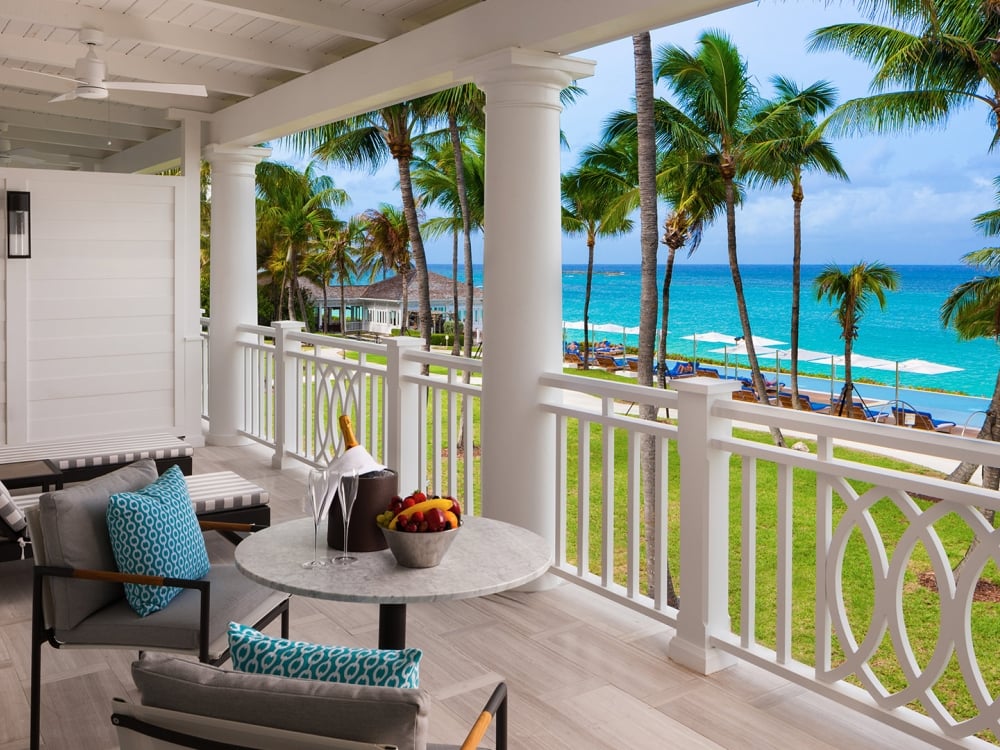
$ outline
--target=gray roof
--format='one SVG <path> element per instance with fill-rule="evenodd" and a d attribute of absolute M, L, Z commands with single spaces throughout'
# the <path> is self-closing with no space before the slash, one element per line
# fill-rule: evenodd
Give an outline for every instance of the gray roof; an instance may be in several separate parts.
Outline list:
<path fill-rule="evenodd" d="M 353 302 L 374 301 L 389 301 L 400 302 L 402 298 L 402 276 L 397 275 L 366 285 L 346 285 L 344 289 L 345 299 Z M 450 302 L 453 298 L 453 282 L 451 278 L 440 274 L 428 271 L 429 293 L 432 302 Z M 299 279 L 300 286 L 317 302 L 321 302 L 323 298 L 322 290 L 317 284 L 304 278 Z M 416 271 L 412 270 L 407 273 L 408 299 L 411 304 L 415 303 L 419 292 Z M 340 286 L 334 282 L 327 291 L 327 301 L 339 304 Z M 474 300 L 482 301 L 482 287 L 476 287 L 474 291 Z M 460 299 L 465 293 L 460 285 Z"/>

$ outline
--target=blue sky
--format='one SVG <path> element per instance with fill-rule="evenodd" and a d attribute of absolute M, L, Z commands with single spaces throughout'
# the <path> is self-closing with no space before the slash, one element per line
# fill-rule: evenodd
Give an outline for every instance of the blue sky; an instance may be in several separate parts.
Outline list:
<path fill-rule="evenodd" d="M 954 114 L 945 128 L 900 136 L 839 138 L 832 142 L 850 178 L 848 184 L 818 175 L 805 175 L 803 213 L 803 263 L 848 265 L 861 260 L 898 264 L 957 264 L 963 253 L 992 243 L 972 229 L 971 217 L 994 206 L 992 179 L 1000 172 L 987 150 L 991 133 L 984 104 Z M 817 27 L 861 18 L 851 5 L 825 6 L 818 2 L 789 3 L 765 0 L 652 32 L 654 55 L 661 44 L 676 44 L 693 52 L 699 33 L 708 28 L 724 30 L 736 43 L 762 95 L 771 96 L 770 77 L 779 73 L 804 86 L 825 78 L 838 88 L 840 102 L 866 94 L 871 75 L 868 67 L 838 52 L 807 53 L 806 38 Z M 607 114 L 617 109 L 630 108 L 634 88 L 631 39 L 625 39 L 576 54 L 597 61 L 595 76 L 578 82 L 588 93 L 563 113 L 562 125 L 571 149 L 563 153 L 563 169 L 574 166 L 579 151 L 598 138 Z M 742 263 L 790 263 L 792 206 L 788 188 L 752 192 L 737 216 L 738 253 Z M 337 184 L 352 196 L 351 212 L 360 212 L 381 202 L 400 204 L 394 163 L 374 175 L 330 169 Z M 638 232 L 623 238 L 599 239 L 595 253 L 596 263 L 639 263 Z M 708 230 L 696 255 L 683 262 L 726 263 L 724 221 Z M 586 263 L 586 249 L 581 238 L 563 237 L 563 263 Z M 426 242 L 429 263 L 451 263 L 451 240 Z M 482 261 L 481 237 L 474 242 L 475 262 Z M 668 95 L 663 84 L 657 86 L 657 96 Z"/>

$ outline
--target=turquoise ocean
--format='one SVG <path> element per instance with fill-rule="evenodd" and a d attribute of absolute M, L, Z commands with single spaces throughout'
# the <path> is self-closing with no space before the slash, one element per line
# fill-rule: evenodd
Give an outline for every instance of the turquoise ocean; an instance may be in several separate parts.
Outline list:
<path fill-rule="evenodd" d="M 900 290 L 888 294 L 884 312 L 874 303 L 859 324 L 859 335 L 853 348 L 856 353 L 896 361 L 917 358 L 963 369 L 938 375 L 900 373 L 901 398 L 934 412 L 935 417 L 973 424 L 983 421 L 972 414 L 985 406 L 993 390 L 1000 361 L 1000 346 L 992 340 L 959 341 L 955 331 L 941 327 L 939 313 L 941 304 L 956 286 L 975 277 L 974 271 L 965 266 L 894 265 L 901 278 Z M 690 358 L 694 353 L 694 342 L 682 337 L 714 331 L 739 337 L 742 333 L 736 308 L 734 290 L 728 266 L 677 262 L 673 271 L 667 351 Z M 741 268 L 753 334 L 787 343 L 789 339 L 791 298 L 791 265 L 748 265 Z M 592 324 L 610 324 L 626 327 L 638 326 L 640 279 L 639 265 L 595 265 L 589 319 Z M 827 301 L 817 301 L 811 286 L 822 265 L 802 266 L 800 348 L 843 355 L 843 344 L 832 306 Z M 565 265 L 562 280 L 563 321 L 582 321 L 586 279 L 586 265 Z M 854 377 L 881 382 L 888 388 L 859 384 L 863 397 L 892 400 L 895 372 L 854 367 Z M 799 363 L 800 373 L 825 378 L 822 382 L 802 385 L 824 391 L 829 390 L 830 364 Z M 698 360 L 708 356 L 723 361 L 723 355 L 708 353 L 721 345 L 698 342 Z M 980 398 L 958 399 L 909 389 L 938 389 Z M 450 277 L 451 265 L 430 265 L 431 270 Z M 582 330 L 564 330 L 565 339 L 581 340 Z M 622 333 L 601 332 L 599 337 L 622 342 Z M 475 284 L 482 284 L 482 266 L 474 268 Z M 625 335 L 628 345 L 637 345 L 637 336 Z M 766 370 L 769 359 L 760 358 Z M 661 266 L 658 289 L 663 281 Z M 837 368 L 837 377 L 842 377 L 842 368 Z"/>

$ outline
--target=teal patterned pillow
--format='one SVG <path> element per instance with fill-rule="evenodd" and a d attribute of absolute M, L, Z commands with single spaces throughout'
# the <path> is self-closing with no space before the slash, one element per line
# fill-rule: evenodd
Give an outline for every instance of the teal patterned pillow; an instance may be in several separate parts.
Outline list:
<path fill-rule="evenodd" d="M 358 685 L 406 688 L 419 688 L 419 662 L 423 653 L 420 649 L 384 650 L 320 645 L 267 636 L 250 627 L 236 623 L 229 623 L 228 637 L 233 667 L 242 672 L 309 679 Z"/>
<path fill-rule="evenodd" d="M 113 494 L 109 500 L 106 513 L 108 530 L 117 567 L 121 572 L 146 575 L 193 579 L 200 579 L 209 572 L 209 562 L 203 536 L 189 496 L 184 476 L 177 466 L 172 466 L 153 483 L 138 491 Z M 126 597 L 131 607 L 142 617 L 164 608 L 182 589 L 174 587 L 125 584 Z"/>

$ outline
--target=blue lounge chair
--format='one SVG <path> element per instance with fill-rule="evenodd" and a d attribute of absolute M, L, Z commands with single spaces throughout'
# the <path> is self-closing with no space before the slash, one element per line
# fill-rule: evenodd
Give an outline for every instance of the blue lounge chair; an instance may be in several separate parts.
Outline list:
<path fill-rule="evenodd" d="M 901 408 L 893 406 L 892 411 L 897 425 L 909 426 L 919 429 L 950 433 L 957 423 L 946 420 L 940 420 L 933 418 L 930 412 L 920 411 L 905 407 Z"/>
<path fill-rule="evenodd" d="M 809 396 L 801 393 L 798 398 L 801 410 L 810 410 L 814 412 L 823 410 L 829 408 L 828 404 L 813 402 Z M 779 405 L 786 408 L 794 408 L 792 399 L 790 394 L 780 393 L 777 397 Z"/>
<path fill-rule="evenodd" d="M 691 377 L 695 375 L 695 366 L 693 362 L 677 362 L 674 366 L 666 371 L 667 377 L 672 379 L 684 377 Z"/>

